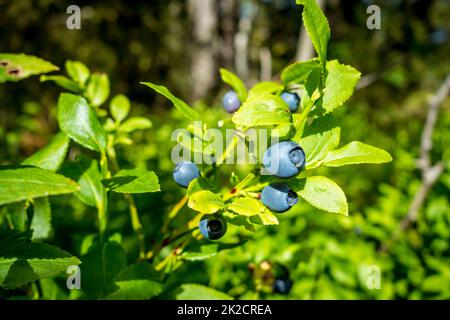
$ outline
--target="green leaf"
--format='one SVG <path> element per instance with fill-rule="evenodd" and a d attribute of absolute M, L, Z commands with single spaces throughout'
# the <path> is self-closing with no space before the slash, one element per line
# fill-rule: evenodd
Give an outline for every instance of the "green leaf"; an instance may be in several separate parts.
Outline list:
<path fill-rule="evenodd" d="M 316 68 L 311 70 L 311 71 L 306 78 L 305 83 L 305 90 L 303 90 L 303 93 L 300 104 L 301 104 L 303 110 L 309 110 L 313 106 L 314 106 L 321 96 L 321 86 L 322 74 L 320 68 Z M 294 123 L 296 128 L 298 128 L 304 125 L 304 123 Z M 307 117 L 304 117 L 303 120 L 306 121 Z"/>
<path fill-rule="evenodd" d="M 244 84 L 240 78 L 238 76 L 231 72 L 221 67 L 220 71 L 221 77 L 223 81 L 231 86 L 232 88 L 236 93 L 239 99 L 243 104 L 247 98 L 247 91 Z"/>
<path fill-rule="evenodd" d="M 47 81 L 51 81 L 55 82 L 55 84 L 61 87 L 74 93 L 81 93 L 83 90 L 77 83 L 64 76 L 58 75 L 43 75 L 40 77 L 40 81 L 43 82 Z"/>
<path fill-rule="evenodd" d="M 61 171 L 66 175 L 76 181 L 79 185 L 81 189 L 74 194 L 84 203 L 90 206 L 99 208 L 103 203 L 104 191 L 104 187 L 101 182 L 102 176 L 99 170 L 98 160 L 92 160 L 83 156 L 78 158 L 77 161 L 66 163 Z"/>
<path fill-rule="evenodd" d="M 142 117 L 134 117 L 129 119 L 128 119 L 121 124 L 118 129 L 119 132 L 123 132 L 128 133 L 132 132 L 136 130 L 143 130 L 148 129 L 152 127 L 152 123 L 149 119 Z"/>
<path fill-rule="evenodd" d="M 247 230 L 253 232 L 257 231 L 256 230 L 254 224 L 249 219 L 253 217 L 249 217 L 241 215 L 237 215 L 231 212 L 225 211 L 224 210 L 223 216 L 226 220 L 229 223 L 236 226 L 242 226 Z M 261 219 L 260 218 L 259 221 L 261 225 L 262 223 Z"/>
<path fill-rule="evenodd" d="M 322 99 L 322 107 L 326 112 L 330 112 L 339 107 L 351 97 L 356 85 L 360 78 L 360 72 L 349 66 L 341 64 L 336 60 L 327 62 L 327 76 L 326 76 L 324 93 Z"/>
<path fill-rule="evenodd" d="M 185 117 L 191 120 L 201 120 L 201 116 L 198 112 L 183 101 L 172 94 L 166 87 L 158 85 L 153 84 L 149 82 L 141 82 L 141 84 L 145 85 L 151 88 L 162 95 L 169 99 L 178 110 L 180 110 Z"/>
<path fill-rule="evenodd" d="M 265 208 L 261 203 L 261 202 L 253 198 L 247 197 L 241 197 L 243 198 L 239 198 L 230 204 L 228 206 L 228 210 L 230 210 L 238 214 L 246 216 L 252 216 L 257 215 L 261 213 L 265 210 Z"/>
<path fill-rule="evenodd" d="M 92 245 L 87 254 L 82 257 L 81 260 L 82 289 L 89 298 L 99 298 L 108 293 L 108 289 L 113 285 L 113 280 L 120 272 L 126 268 L 127 259 L 126 258 L 126 253 L 119 243 L 112 241 Z"/>
<path fill-rule="evenodd" d="M 158 275 L 151 267 L 149 263 L 143 262 L 141 263 L 136 263 L 129 266 L 117 275 L 114 280 L 114 291 L 107 296 L 106 299 L 115 300 L 148 300 L 160 294 L 162 290 L 163 286 L 158 277 Z"/>
<path fill-rule="evenodd" d="M 289 140 L 292 135 L 294 131 L 294 126 L 290 123 L 288 124 L 280 125 L 270 130 L 270 136 L 273 138 L 278 137 L 279 140 Z M 294 118 L 294 117 L 295 113 L 293 116 L 293 120 Z"/>
<path fill-rule="evenodd" d="M 157 175 L 153 171 L 149 171 L 139 168 L 128 170 L 121 170 L 110 179 L 106 179 L 102 181 L 105 186 L 111 190 L 118 193 L 144 193 L 160 191 L 160 188 Z"/>
<path fill-rule="evenodd" d="M 213 213 L 225 207 L 225 205 L 222 199 L 219 195 L 208 190 L 203 190 L 192 194 L 189 199 L 188 206 L 192 209 L 204 213 Z"/>
<path fill-rule="evenodd" d="M 105 102 L 109 95 L 110 89 L 109 83 L 109 79 L 107 75 L 103 73 L 93 73 L 87 83 L 85 95 L 88 100 L 93 107 L 98 107 Z"/>
<path fill-rule="evenodd" d="M 311 125 L 307 126 L 301 139 L 297 141 L 304 151 L 306 156 L 306 168 L 309 169 L 315 168 L 320 165 L 320 161 L 323 160 L 329 151 L 334 149 L 339 145 L 341 128 L 338 125 L 336 120 L 333 115 L 329 114 L 313 121 Z"/>
<path fill-rule="evenodd" d="M 425 292 L 431 292 L 438 293 L 443 292 L 446 290 L 448 290 L 448 286 L 449 282 L 448 276 L 435 274 L 429 276 L 425 278 L 421 284 L 421 289 Z"/>
<path fill-rule="evenodd" d="M 312 70 L 319 67 L 319 62 L 317 58 L 314 58 L 309 60 L 296 62 L 290 65 L 283 70 L 281 76 L 282 81 L 285 85 L 294 84 L 303 84 Z"/>
<path fill-rule="evenodd" d="M 327 57 L 327 50 L 328 44 L 330 37 L 330 28 L 327 19 L 322 11 L 320 7 L 315 0 L 297 0 L 297 4 L 299 4 L 304 6 L 302 15 L 304 26 L 310 37 L 314 47 L 318 55 L 320 63 L 322 64 L 323 68 L 325 68 Z"/>
<path fill-rule="evenodd" d="M 57 275 L 65 271 L 70 265 L 77 265 L 81 262 L 69 253 L 58 248 L 47 244 L 30 242 L 31 232 L 20 233 L 16 232 L 0 238 L 0 285 L 7 288 L 13 288 L 21 286 L 33 281 Z"/>
<path fill-rule="evenodd" d="M 116 136 L 115 141 L 114 139 L 114 144 L 131 145 L 133 144 L 133 139 L 132 141 L 129 137 L 123 136 Z"/>
<path fill-rule="evenodd" d="M 83 87 L 90 76 L 90 70 L 82 63 L 78 61 L 75 61 L 67 60 L 65 64 L 65 68 L 68 75 L 77 83 Z"/>
<path fill-rule="evenodd" d="M 327 155 L 323 161 L 323 165 L 331 167 L 336 167 L 353 164 L 373 163 L 376 164 L 384 163 L 392 161 L 392 158 L 389 153 L 383 150 L 363 143 L 358 141 L 353 141 L 341 148 L 336 150 L 330 151 Z"/>
<path fill-rule="evenodd" d="M 51 225 L 51 209 L 48 197 L 38 198 L 33 200 L 33 216 L 31 222 L 30 227 L 33 231 L 33 240 L 40 240 L 47 239 L 49 236 L 52 228 Z"/>
<path fill-rule="evenodd" d="M 110 111 L 112 116 L 116 121 L 121 122 L 128 116 L 130 109 L 130 102 L 128 98 L 124 95 L 120 94 L 121 95 L 116 95 L 111 101 L 110 107 Z"/>
<path fill-rule="evenodd" d="M 197 284 L 183 284 L 177 289 L 175 294 L 176 300 L 233 300 L 232 297 L 224 293 L 203 285 Z"/>
<path fill-rule="evenodd" d="M 262 95 L 249 97 L 248 99 L 233 116 L 232 120 L 235 125 L 247 127 L 268 126 L 285 125 L 290 124 L 292 120 L 292 116 L 286 103 L 278 96 L 268 94 Z"/>
<path fill-rule="evenodd" d="M 106 145 L 106 134 L 97 117 L 94 109 L 90 107 L 85 99 L 79 96 L 66 93 L 60 95 L 58 102 L 58 120 L 61 130 L 67 134 L 72 140 L 89 149 L 100 152 L 104 152 Z"/>
<path fill-rule="evenodd" d="M 321 210 L 333 213 L 348 215 L 348 206 L 346 196 L 340 187 L 334 181 L 322 176 L 313 176 L 300 180 L 296 179 L 289 182 L 288 183 L 297 194 L 313 206 Z"/>
<path fill-rule="evenodd" d="M 35 198 L 52 195 L 72 193 L 78 190 L 79 186 L 73 181 L 63 176 L 50 171 L 33 167 L 20 166 L 16 167 L 0 167 L 0 205 Z"/>
<path fill-rule="evenodd" d="M 38 151 L 34 154 L 29 157 L 22 162 L 23 165 L 29 165 L 52 171 L 57 171 L 60 167 L 64 160 L 66 156 L 69 144 L 69 138 L 64 132 L 60 132 L 56 135 L 55 135 L 48 145 Z"/>
<path fill-rule="evenodd" d="M 234 243 L 216 243 L 206 242 L 200 241 L 202 242 L 197 242 L 192 246 L 185 249 L 183 253 L 180 257 L 180 259 L 188 261 L 199 261 L 207 259 L 214 256 L 219 252 L 223 250 L 226 250 L 238 247 L 243 245 L 247 241 L 242 241 Z"/>
<path fill-rule="evenodd" d="M 30 76 L 59 70 L 59 68 L 51 63 L 37 57 L 23 54 L 16 54 L 0 53 L 0 84 L 9 81 L 17 81 L 26 78 Z"/>
<path fill-rule="evenodd" d="M 268 82 L 260 82 L 254 85 L 249 92 L 249 96 L 252 96 L 264 94 L 272 94 L 277 92 L 283 90 L 283 85 L 279 83 L 270 81 L 266 81 Z"/>
<path fill-rule="evenodd" d="M 256 216 L 252 216 L 250 219 L 253 223 L 265 225 L 276 225 L 280 224 L 276 216 L 268 209 L 264 207 L 264 209 Z"/>
<path fill-rule="evenodd" d="M 200 176 L 200 177 L 197 178 L 192 180 L 189 184 L 187 190 L 187 194 L 189 197 L 193 194 L 195 193 L 206 189 L 207 190 L 212 190 L 213 188 L 212 184 L 211 186 L 210 184 L 206 178 Z"/>
<path fill-rule="evenodd" d="M 188 249 L 185 250 L 181 256 L 180 259 L 188 261 L 199 261 L 207 259 L 216 255 L 219 249 L 219 244 L 215 243 L 211 243 L 200 246 L 196 251 L 192 251 Z"/>
<path fill-rule="evenodd" d="M 81 188 L 75 195 L 83 202 L 88 205 L 99 208 L 103 205 L 104 192 L 104 188 L 101 182 L 102 176 L 100 172 L 99 167 L 97 160 L 92 160 L 88 168 L 83 173 L 77 181 Z"/>

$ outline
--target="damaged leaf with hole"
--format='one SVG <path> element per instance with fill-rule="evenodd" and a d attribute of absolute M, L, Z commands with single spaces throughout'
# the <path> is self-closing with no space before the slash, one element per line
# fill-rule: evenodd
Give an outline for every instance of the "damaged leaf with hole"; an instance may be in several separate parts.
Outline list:
<path fill-rule="evenodd" d="M 51 63 L 42 59 L 38 58 L 34 56 L 23 54 L 10 54 L 0 53 L 0 83 L 11 81 L 17 81 L 28 77 L 34 75 L 36 75 L 58 70 L 59 68 Z"/>

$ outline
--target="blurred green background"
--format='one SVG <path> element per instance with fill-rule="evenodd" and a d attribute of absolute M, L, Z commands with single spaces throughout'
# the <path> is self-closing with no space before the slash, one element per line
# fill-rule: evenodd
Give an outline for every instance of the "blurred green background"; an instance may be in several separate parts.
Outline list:
<path fill-rule="evenodd" d="M 448 0 L 422 1 L 418 0 L 350 1 L 322 0 L 332 33 L 328 57 L 353 66 L 362 72 L 363 77 L 353 98 L 335 114 L 341 123 L 343 144 L 353 140 L 360 140 L 388 150 L 395 160 L 387 165 L 324 169 L 346 192 L 350 207 L 349 218 L 323 213 L 302 202 L 280 218 L 280 226 L 258 228 L 253 239 L 241 247 L 225 251 L 206 261 L 186 263 L 170 275 L 168 284 L 174 288 L 181 283 L 194 282 L 205 284 L 238 298 L 303 299 L 450 299 L 450 98 L 443 101 L 433 136 L 432 162 L 442 161 L 446 169 L 431 190 L 419 212 L 417 222 L 398 234 L 399 223 L 405 216 L 421 181 L 415 160 L 419 157 L 421 135 L 428 109 L 428 100 L 437 90 L 450 71 L 449 50 L 450 4 Z M 220 100 L 227 87 L 220 82 L 219 66 L 234 70 L 249 86 L 257 81 L 275 79 L 284 66 L 309 53 L 301 35 L 301 8 L 292 0 L 218 0 L 86 1 L 76 1 L 82 10 L 82 30 L 67 30 L 65 23 L 67 6 L 73 2 L 46 0 L 38 1 L 24 0 L 0 1 L 0 51 L 37 55 L 61 67 L 67 59 L 82 61 L 93 70 L 107 73 L 110 77 L 112 95 L 123 93 L 133 102 L 132 114 L 146 116 L 153 121 L 153 129 L 134 134 L 136 152 L 123 147 L 119 155 L 122 166 L 144 166 L 157 172 L 164 192 L 135 197 L 142 217 L 148 245 L 162 241 L 162 217 L 184 193 L 171 179 L 170 134 L 187 123 L 167 101 L 140 85 L 138 81 L 149 81 L 167 86 L 178 96 L 193 104 L 211 124 L 228 115 L 221 109 Z M 0 86 L 0 164 L 17 163 L 43 146 L 57 130 L 55 110 L 59 89 L 49 83 L 39 83 L 39 78 Z M 79 202 L 56 198 L 52 201 L 54 233 L 50 242 L 80 256 L 83 238 L 95 232 L 96 213 Z M 272 293 L 264 282 L 264 261 L 285 266 L 294 284 L 288 296 Z M 131 261 L 137 257 L 137 244 L 128 221 L 126 203 L 119 200 L 112 214 L 111 229 L 120 231 Z M 381 7 L 381 30 L 368 30 L 366 8 L 373 3 Z M 67 290 L 56 281 L 45 298 L 68 298 Z M 380 271 L 380 289 L 369 288 L 368 276 L 373 268 Z M 185 208 L 178 223 L 182 226 L 194 213 Z M 227 234 L 230 239 L 245 231 L 235 228 Z M 0 297 L 10 294 L 0 291 Z"/>

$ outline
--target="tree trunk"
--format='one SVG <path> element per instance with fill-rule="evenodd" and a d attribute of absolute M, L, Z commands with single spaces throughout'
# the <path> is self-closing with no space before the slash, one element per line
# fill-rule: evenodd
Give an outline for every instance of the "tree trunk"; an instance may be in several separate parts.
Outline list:
<path fill-rule="evenodd" d="M 234 61 L 234 36 L 236 32 L 236 24 L 235 22 L 237 14 L 237 0 L 227 0 L 225 1 L 220 1 L 220 15 L 221 43 L 220 53 L 221 55 L 221 65 L 228 69 L 233 69 Z"/>
<path fill-rule="evenodd" d="M 217 34 L 218 17 L 217 16 L 218 0 L 189 0 L 189 13 L 191 18 L 192 28 L 193 49 L 191 52 L 191 100 L 197 100 L 204 97 L 207 92 L 214 86 L 216 81 Z"/>

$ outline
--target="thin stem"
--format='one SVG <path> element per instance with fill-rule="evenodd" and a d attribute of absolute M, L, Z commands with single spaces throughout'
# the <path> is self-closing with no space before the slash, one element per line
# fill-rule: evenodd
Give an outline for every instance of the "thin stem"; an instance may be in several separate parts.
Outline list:
<path fill-rule="evenodd" d="M 199 213 L 187 223 L 186 223 L 184 227 L 176 233 L 175 234 L 172 238 L 167 238 L 165 239 L 157 245 L 154 249 L 149 251 L 146 255 L 146 259 L 151 259 L 156 256 L 160 254 L 162 249 L 168 245 L 171 244 L 187 235 L 191 234 L 198 228 L 189 228 L 193 221 L 197 220 L 201 214 Z"/>
<path fill-rule="evenodd" d="M 252 182 L 255 177 L 256 177 L 254 173 L 250 172 L 245 178 L 234 187 L 225 194 L 224 193 L 223 200 L 226 201 L 230 199 L 239 193 L 239 191 L 243 190 L 246 186 Z"/>
<path fill-rule="evenodd" d="M 160 262 L 156 265 L 155 270 L 160 271 L 169 263 L 174 260 L 175 260 L 177 255 L 181 254 L 182 250 L 187 246 L 192 239 L 192 237 L 189 237 L 183 242 L 171 251 L 171 253 L 167 256 Z M 170 272 L 166 273 L 170 275 Z M 183 234 L 183 236 L 185 235 L 187 234 Z"/>
<path fill-rule="evenodd" d="M 172 220 L 176 217 L 178 213 L 186 204 L 188 200 L 188 196 L 186 195 L 179 200 L 179 201 L 172 209 L 167 216 L 164 222 L 163 228 L 162 229 L 162 233 L 165 233 L 167 230 Z"/>
<path fill-rule="evenodd" d="M 139 259 L 144 261 L 146 254 L 145 239 L 145 235 L 143 229 L 139 216 L 136 204 L 132 194 L 124 194 L 125 199 L 128 204 L 133 231 L 137 234 L 139 242 Z M 112 139 L 109 142 L 110 145 L 108 149 L 108 153 L 114 172 L 118 172 L 120 169 L 117 159 L 115 150 L 112 144 Z"/>
<path fill-rule="evenodd" d="M 303 133 L 303 132 L 306 122 L 308 116 L 315 103 L 315 101 L 310 101 L 310 102 L 305 108 L 302 112 L 300 116 L 294 123 L 294 124 L 297 129 L 297 135 L 301 137 Z"/>
<path fill-rule="evenodd" d="M 128 202 L 131 220 L 132 227 L 135 233 L 137 234 L 139 242 L 139 257 L 140 261 L 145 259 L 145 254 L 146 250 L 145 245 L 145 233 L 144 235 L 142 224 L 141 224 L 136 205 L 133 196 L 130 194 L 124 194 L 125 198 Z"/>
<path fill-rule="evenodd" d="M 206 177 L 210 177 L 214 172 L 214 170 L 218 170 L 220 166 L 224 164 L 227 158 L 229 153 L 235 148 L 239 140 L 239 136 L 238 135 L 234 135 L 232 140 L 230 144 L 227 147 L 225 151 L 221 156 L 216 163 L 214 168 L 208 168 L 210 169 L 206 171 L 204 175 Z"/>
<path fill-rule="evenodd" d="M 98 216 L 99 228 L 100 238 L 103 239 L 105 233 L 107 228 L 107 222 L 108 216 L 107 218 L 108 202 L 108 196 L 106 188 L 103 188 L 102 202 L 98 203 L 97 202 Z M 105 152 L 101 152 L 100 165 L 101 174 L 103 179 L 109 178 L 108 162 L 107 157 Z"/>
<path fill-rule="evenodd" d="M 238 142 L 239 138 L 237 135 L 234 135 L 232 141 L 227 147 L 227 148 L 217 163 L 217 166 L 219 166 L 223 164 L 226 160 L 229 152 L 231 152 L 236 146 Z"/>

